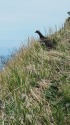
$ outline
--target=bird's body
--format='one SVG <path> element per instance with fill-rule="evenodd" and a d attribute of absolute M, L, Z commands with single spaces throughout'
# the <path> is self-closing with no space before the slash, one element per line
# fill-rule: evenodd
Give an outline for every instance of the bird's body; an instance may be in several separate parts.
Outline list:
<path fill-rule="evenodd" d="M 41 32 L 37 30 L 35 33 L 39 33 L 38 34 L 40 38 L 40 42 L 45 44 L 48 48 L 53 48 L 54 46 L 52 40 L 47 37 L 43 36 Z"/>

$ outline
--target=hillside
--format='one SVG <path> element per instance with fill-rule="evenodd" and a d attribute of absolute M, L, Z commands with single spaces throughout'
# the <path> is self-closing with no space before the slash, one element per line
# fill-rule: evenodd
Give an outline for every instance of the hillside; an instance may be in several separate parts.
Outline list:
<path fill-rule="evenodd" d="M 50 34 L 49 37 L 57 42 L 57 45 L 55 49 L 48 50 L 45 46 L 43 46 L 36 40 L 32 38 L 28 41 L 28 46 L 26 47 L 22 46 L 19 50 L 19 51 L 12 55 L 11 59 L 8 61 L 3 69 L 0 73 L 0 123 L 3 125 L 70 125 L 70 22 L 69 17 L 65 22 L 63 27 L 57 32 Z"/>

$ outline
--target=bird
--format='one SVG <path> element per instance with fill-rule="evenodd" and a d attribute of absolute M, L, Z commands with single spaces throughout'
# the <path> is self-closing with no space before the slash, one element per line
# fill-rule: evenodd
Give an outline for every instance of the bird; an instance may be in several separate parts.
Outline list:
<path fill-rule="evenodd" d="M 38 30 L 37 30 L 34 32 L 38 34 L 40 38 L 40 42 L 45 44 L 46 46 L 46 47 L 50 48 L 54 48 L 54 44 L 53 44 L 52 40 L 47 37 L 43 36 L 41 32 Z"/>

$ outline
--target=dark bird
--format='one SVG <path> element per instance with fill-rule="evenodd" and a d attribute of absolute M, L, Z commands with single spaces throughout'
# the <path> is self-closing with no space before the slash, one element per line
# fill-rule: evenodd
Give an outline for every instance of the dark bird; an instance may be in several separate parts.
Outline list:
<path fill-rule="evenodd" d="M 52 40 L 47 37 L 43 36 L 41 32 L 37 30 L 36 30 L 35 34 L 36 32 L 38 34 L 40 38 L 40 42 L 45 44 L 48 48 L 54 48 L 54 44 L 53 44 Z"/>

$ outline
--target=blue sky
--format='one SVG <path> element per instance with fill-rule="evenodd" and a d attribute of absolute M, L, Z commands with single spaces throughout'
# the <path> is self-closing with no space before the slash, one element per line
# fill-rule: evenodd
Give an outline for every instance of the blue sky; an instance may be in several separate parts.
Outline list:
<path fill-rule="evenodd" d="M 25 45 L 26 43 L 26 38 L 34 36 L 36 39 L 37 37 L 38 36 L 34 33 L 36 29 L 40 30 L 44 35 L 45 33 L 45 28 L 47 32 L 50 26 L 51 27 L 55 28 L 55 25 L 59 26 L 58 27 L 62 26 L 63 23 L 68 16 L 67 13 L 67 11 L 70 11 L 70 0 L 0 0 L 0 55 L 6 55 L 10 53 L 14 48 L 18 48 L 22 42 L 22 40 Z"/>

